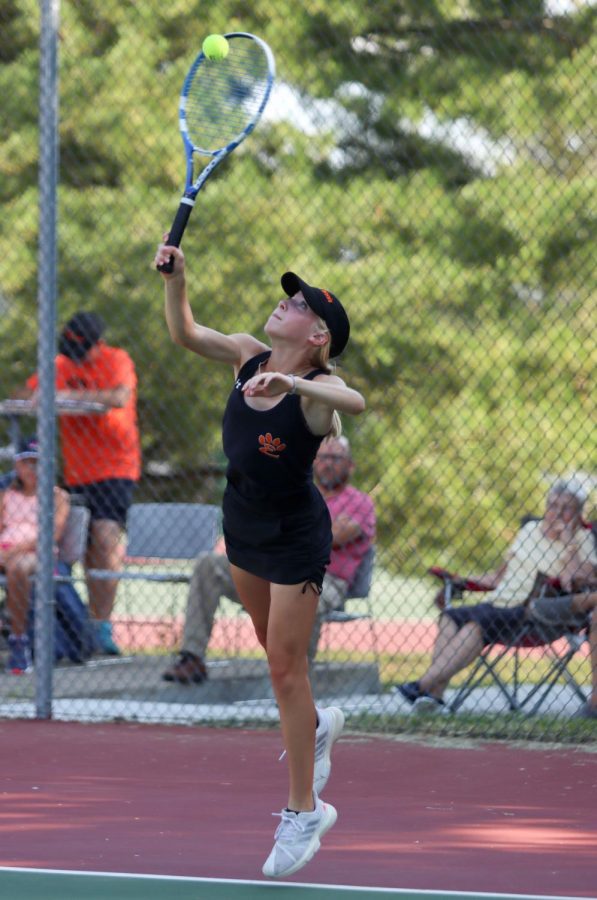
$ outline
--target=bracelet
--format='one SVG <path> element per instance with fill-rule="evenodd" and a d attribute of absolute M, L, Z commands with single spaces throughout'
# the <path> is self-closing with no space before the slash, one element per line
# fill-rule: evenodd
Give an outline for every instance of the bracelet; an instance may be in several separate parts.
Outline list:
<path fill-rule="evenodd" d="M 289 376 L 292 380 L 292 386 L 289 392 L 287 393 L 291 394 L 295 394 L 296 392 L 296 379 L 294 374 L 289 374 Z"/>

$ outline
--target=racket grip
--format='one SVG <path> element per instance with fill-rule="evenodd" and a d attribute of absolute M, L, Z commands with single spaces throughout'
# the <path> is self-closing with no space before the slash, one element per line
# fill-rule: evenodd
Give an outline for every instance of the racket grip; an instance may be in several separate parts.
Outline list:
<path fill-rule="evenodd" d="M 171 246 L 179 247 L 189 218 L 194 204 L 194 201 L 185 197 L 181 201 L 169 233 L 168 242 Z M 174 266 L 174 259 L 171 255 L 169 261 L 161 265 L 156 266 L 158 270 L 167 273 L 172 273 Z"/>

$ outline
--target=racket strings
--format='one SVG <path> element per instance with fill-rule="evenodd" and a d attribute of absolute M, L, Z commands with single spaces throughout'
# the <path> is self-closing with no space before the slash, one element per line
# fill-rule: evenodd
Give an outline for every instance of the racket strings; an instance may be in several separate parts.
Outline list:
<path fill-rule="evenodd" d="M 213 152 L 225 147 L 257 119 L 268 91 L 270 76 L 267 58 L 260 46 L 254 40 L 236 39 L 230 41 L 230 50 L 226 59 L 215 61 L 204 60 L 197 68 L 189 84 L 184 108 L 185 126 L 188 136 L 195 148 Z"/>

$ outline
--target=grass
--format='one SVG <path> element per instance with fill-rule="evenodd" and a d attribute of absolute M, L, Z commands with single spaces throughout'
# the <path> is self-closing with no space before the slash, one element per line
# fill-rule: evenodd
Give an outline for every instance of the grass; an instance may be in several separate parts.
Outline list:
<path fill-rule="evenodd" d="M 529 716 L 515 712 L 492 715 L 460 712 L 456 715 L 373 715 L 365 713 L 350 716 L 349 730 L 400 736 L 411 739 L 419 739 L 423 736 L 427 744 L 430 738 L 454 740 L 501 741 L 545 744 L 582 745 L 584 750 L 597 750 L 597 721 L 564 719 L 553 716 Z"/>

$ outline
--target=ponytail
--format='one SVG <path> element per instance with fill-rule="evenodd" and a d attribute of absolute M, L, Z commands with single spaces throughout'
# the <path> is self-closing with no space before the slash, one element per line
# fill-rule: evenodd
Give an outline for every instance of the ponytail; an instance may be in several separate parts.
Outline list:
<path fill-rule="evenodd" d="M 333 374 L 336 365 L 329 359 L 331 336 L 330 334 L 330 339 L 324 344 L 316 349 L 312 362 L 314 366 L 323 370 L 328 374 Z M 330 430 L 325 438 L 338 438 L 342 433 L 342 422 L 338 412 L 334 409 Z M 329 336 L 329 331 L 323 320 L 319 320 L 318 324 L 322 331 L 325 331 Z"/>

